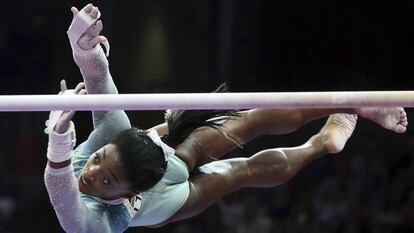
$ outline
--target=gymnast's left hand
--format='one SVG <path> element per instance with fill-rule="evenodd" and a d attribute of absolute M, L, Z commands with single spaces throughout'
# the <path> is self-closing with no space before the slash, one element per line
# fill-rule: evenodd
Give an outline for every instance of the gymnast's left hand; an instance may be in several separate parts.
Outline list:
<path fill-rule="evenodd" d="M 65 133 L 68 129 L 70 124 L 70 122 L 73 117 L 75 113 L 75 111 L 64 111 L 61 115 L 56 124 L 54 128 L 54 131 L 59 134 Z M 86 94 L 85 85 L 83 82 L 77 84 L 77 86 L 73 89 L 67 89 L 67 86 L 65 80 L 60 81 L 61 90 L 58 95 L 82 95 Z"/>
<path fill-rule="evenodd" d="M 86 5 L 83 9 L 85 9 L 85 11 L 89 16 L 97 21 L 87 29 L 85 33 L 80 37 L 78 42 L 77 43 L 81 49 L 85 50 L 89 50 L 93 48 L 97 45 L 101 43 L 103 43 L 108 40 L 105 36 L 99 35 L 103 28 L 103 25 L 102 21 L 98 19 L 101 13 L 100 14 L 99 8 L 90 3 Z M 73 6 L 71 9 L 73 16 L 72 22 L 80 11 L 77 8 Z"/>

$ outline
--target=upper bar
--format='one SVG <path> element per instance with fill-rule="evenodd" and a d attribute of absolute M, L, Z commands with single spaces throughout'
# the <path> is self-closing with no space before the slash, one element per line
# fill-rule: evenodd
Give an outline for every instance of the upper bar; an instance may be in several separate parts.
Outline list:
<path fill-rule="evenodd" d="M 76 110 L 80 111 L 99 110 L 154 110 L 177 109 L 240 109 L 263 108 L 349 108 L 372 107 L 414 107 L 414 91 L 353 91 L 351 92 L 282 92 L 224 93 L 202 93 L 158 94 L 120 94 L 116 95 L 110 94 L 86 95 L 6 95 L 0 96 L 0 112 L 40 111 L 63 110 Z"/>

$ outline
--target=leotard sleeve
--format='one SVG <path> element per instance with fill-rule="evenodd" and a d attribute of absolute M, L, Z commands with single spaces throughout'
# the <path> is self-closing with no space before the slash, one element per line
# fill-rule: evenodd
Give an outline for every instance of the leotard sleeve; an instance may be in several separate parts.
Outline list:
<path fill-rule="evenodd" d="M 92 200 L 87 200 L 86 197 L 82 198 L 78 188 L 77 180 L 75 177 L 72 165 L 59 169 L 54 169 L 47 165 L 44 178 L 47 190 L 49 194 L 50 201 L 54 208 L 59 221 L 62 227 L 66 232 L 73 233 L 81 233 L 100 232 L 104 233 L 119 232 L 123 232 L 127 229 L 131 219 L 125 206 L 121 205 L 113 206 L 108 205 Z"/>
<path fill-rule="evenodd" d="M 74 59 L 80 70 L 84 80 L 88 94 L 119 94 L 110 73 L 108 61 L 101 46 L 98 44 L 95 48 L 86 51 L 77 46 L 74 47 L 73 54 Z M 115 135 L 122 131 L 131 127 L 130 122 L 125 112 L 121 110 L 115 111 L 92 111 L 94 130 L 90 135 L 88 139 L 89 147 L 93 150 L 97 150 L 108 143 Z"/>
<path fill-rule="evenodd" d="M 59 134 L 49 133 L 49 148 L 53 147 L 53 149 L 61 153 L 73 155 L 72 163 L 65 167 L 57 169 L 52 168 L 49 164 L 46 166 L 44 178 L 46 187 L 48 192 L 51 203 L 54 208 L 59 221 L 63 229 L 67 232 L 122 232 L 127 228 L 132 217 L 124 203 L 120 203 L 116 205 L 110 205 L 99 202 L 90 197 L 80 193 L 77 179 L 80 171 L 90 154 L 87 141 L 73 151 L 73 145 L 69 147 L 65 144 L 58 143 L 53 137 L 67 137 L 71 139 L 74 134 L 74 127 L 69 127 L 65 133 Z"/>

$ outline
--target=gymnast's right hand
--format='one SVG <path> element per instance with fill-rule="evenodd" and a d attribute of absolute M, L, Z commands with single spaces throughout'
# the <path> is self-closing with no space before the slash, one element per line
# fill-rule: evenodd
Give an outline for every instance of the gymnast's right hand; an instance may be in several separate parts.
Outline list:
<path fill-rule="evenodd" d="M 63 112 L 60 116 L 56 124 L 53 129 L 56 133 L 61 134 L 67 131 L 69 127 L 71 119 L 72 119 L 75 113 L 75 111 L 63 111 Z M 60 84 L 61 88 L 61 90 L 58 95 L 82 95 L 86 94 L 85 85 L 83 82 L 79 83 L 75 88 L 76 89 L 69 89 L 68 91 L 67 86 L 65 80 L 61 80 Z"/>
<path fill-rule="evenodd" d="M 86 31 L 79 39 L 77 43 L 80 48 L 84 50 L 89 50 L 93 48 L 97 45 L 101 43 L 104 43 L 108 39 L 104 36 L 100 35 L 101 30 L 103 29 L 103 25 L 101 20 L 97 20 L 94 24 L 89 27 Z M 85 12 L 90 15 L 90 17 L 95 19 L 99 18 L 100 12 L 98 8 L 92 4 L 87 4 L 84 8 Z M 79 11 L 74 5 L 71 9 L 73 16 L 72 22 L 79 13 Z"/>
<path fill-rule="evenodd" d="M 66 166 L 72 155 L 71 151 L 72 151 L 76 143 L 76 137 L 74 123 L 70 120 L 74 117 L 75 111 L 52 111 L 49 116 L 49 119 L 46 123 L 47 128 L 46 131 L 49 135 L 49 141 L 48 145 L 47 158 L 52 163 L 48 163 L 54 168 L 61 168 L 62 163 Z M 67 88 L 66 83 L 63 79 L 60 84 L 62 88 L 58 95 L 81 95 L 86 94 L 85 86 L 84 83 L 79 83 L 74 90 L 69 90 Z"/>

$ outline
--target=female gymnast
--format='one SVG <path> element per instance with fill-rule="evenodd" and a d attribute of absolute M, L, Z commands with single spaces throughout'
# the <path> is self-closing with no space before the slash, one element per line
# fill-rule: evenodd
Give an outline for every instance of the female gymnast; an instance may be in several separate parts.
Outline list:
<path fill-rule="evenodd" d="M 75 149 L 75 129 L 72 120 L 74 111 L 66 111 L 62 113 L 51 112 L 48 127 L 49 140 L 47 156 L 48 160 L 45 171 L 45 184 L 59 221 L 64 230 L 68 232 L 122 232 L 133 226 L 145 226 L 156 227 L 195 216 L 219 200 L 228 193 L 247 187 L 274 187 L 286 182 L 312 161 L 326 154 L 339 153 L 352 133 L 356 124 L 356 114 L 371 120 L 390 130 L 400 133 L 406 131 L 407 119 L 405 111 L 401 108 L 366 108 L 362 109 L 295 109 L 284 110 L 268 109 L 254 109 L 240 112 L 228 111 L 166 111 L 166 122 L 147 130 L 132 128 L 124 111 L 92 111 L 94 129 L 86 141 L 82 143 Z M 97 7 L 89 4 L 80 11 L 72 7 L 73 19 L 68 31 L 74 59 L 80 69 L 84 82 L 77 85 L 74 90 L 67 90 L 65 81 L 61 81 L 61 94 L 114 94 L 118 93 L 108 68 L 108 62 L 100 43 L 105 44 L 107 55 L 110 49 L 106 38 L 100 34 L 103 27 L 99 17 L 100 13 Z M 238 158 L 219 160 L 224 154 L 243 144 L 261 135 L 290 133 L 310 121 L 331 115 L 323 128 L 300 147 L 270 149 L 259 152 L 248 158 Z M 349 114 L 333 114 L 343 112 Z"/>

